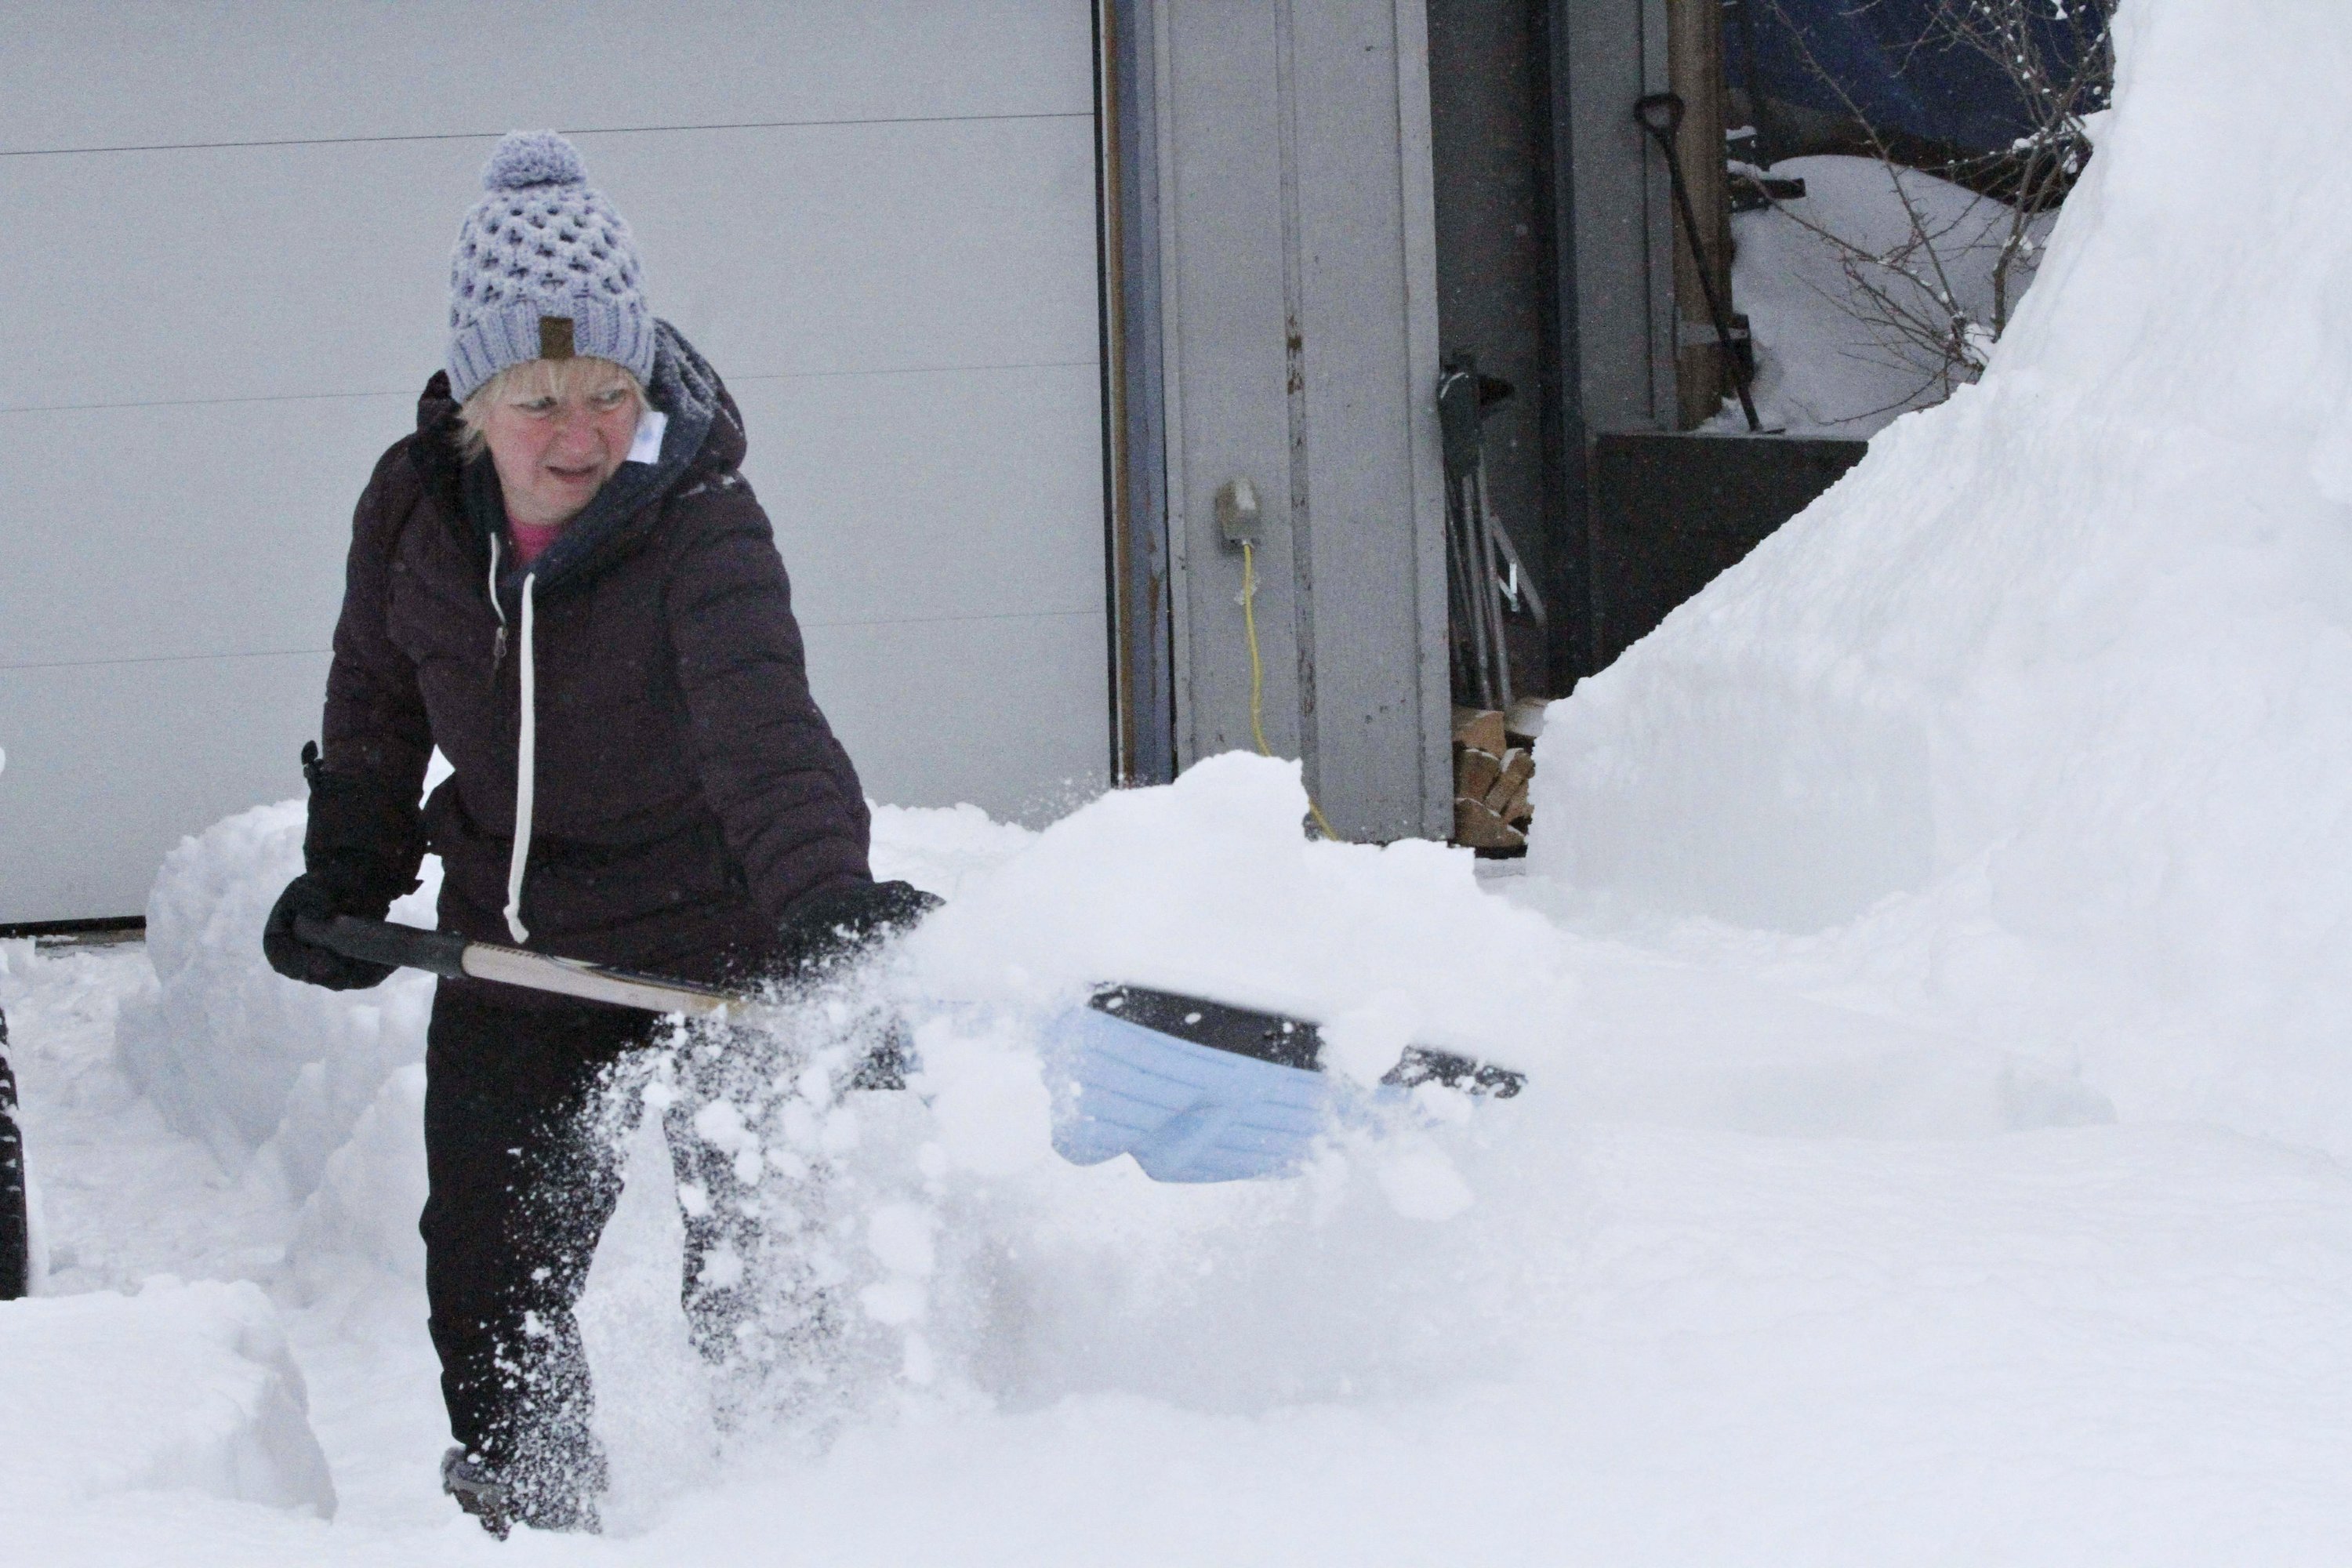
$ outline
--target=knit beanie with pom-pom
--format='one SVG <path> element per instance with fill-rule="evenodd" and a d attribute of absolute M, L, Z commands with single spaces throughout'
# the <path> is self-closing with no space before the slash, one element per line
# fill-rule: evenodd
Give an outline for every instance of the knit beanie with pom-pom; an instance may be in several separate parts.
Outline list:
<path fill-rule="evenodd" d="M 447 370 L 453 395 L 460 404 L 501 370 L 533 359 L 590 355 L 613 361 L 633 371 L 642 384 L 651 378 L 656 351 L 656 324 L 642 290 L 640 260 L 629 228 L 602 193 L 588 185 L 579 151 L 559 132 L 515 132 L 502 138 L 482 172 L 485 195 L 465 216 L 452 257 Z"/>

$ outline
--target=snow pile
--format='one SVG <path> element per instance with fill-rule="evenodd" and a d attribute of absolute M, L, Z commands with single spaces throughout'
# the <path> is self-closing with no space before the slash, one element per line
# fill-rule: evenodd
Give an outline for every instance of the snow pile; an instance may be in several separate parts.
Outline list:
<path fill-rule="evenodd" d="M 306 804 L 296 800 L 247 811 L 184 841 L 167 857 L 149 899 L 146 947 L 158 980 L 153 991 L 123 1003 L 116 1037 L 125 1069 L 176 1129 L 205 1141 L 226 1165 L 237 1169 L 264 1144 L 271 1147 L 295 1197 L 310 1193 L 391 1071 L 422 1059 L 433 977 L 408 971 L 367 992 L 338 994 L 285 980 L 269 970 L 261 952 L 261 931 L 269 909 L 289 880 L 300 872 Z M 439 862 L 426 858 L 425 886 L 394 905 L 390 918 L 431 926 Z"/>
<path fill-rule="evenodd" d="M 1036 837 L 1033 830 L 1013 824 L 995 822 L 978 807 L 968 804 L 948 808 L 908 808 L 869 803 L 873 819 L 870 861 L 874 876 L 880 880 L 903 879 L 951 902 L 959 898 L 971 879 L 981 877 L 1025 847 Z"/>
<path fill-rule="evenodd" d="M 887 979 L 915 1024 L 919 1094 L 808 1100 L 730 1122 L 732 1152 L 758 1152 L 779 1173 L 822 1165 L 830 1209 L 820 1240 L 863 1321 L 859 1374 L 960 1407 L 1024 1411 L 1076 1397 L 1148 1398 L 1184 1408 L 1264 1415 L 1303 1401 L 1414 1398 L 1520 1363 L 1560 1321 L 1559 1265 L 1580 1225 L 1582 1147 L 1595 1117 L 1793 1134 L 1948 1138 L 2101 1119 L 2097 1099 L 1982 1047 L 1567 935 L 1528 910 L 1479 890 L 1469 853 L 1420 843 L 1378 848 L 1306 840 L 1297 766 L 1236 753 L 1205 761 L 1168 788 L 1114 793 L 1013 847 L 906 943 Z M 1529 1068 L 1534 1086 L 1517 1101 L 1476 1103 L 1438 1089 L 1378 1129 L 1338 1129 L 1298 1180 L 1199 1188 L 1151 1184 L 1128 1160 L 1080 1170 L 1054 1158 L 1039 1037 L 1045 1019 L 1106 977 L 1166 986 L 1329 1020 L 1340 1069 L 1376 1074 L 1411 1040 L 1453 1046 Z M 803 1043 L 823 1026 L 804 1020 L 784 1031 Z"/>
<path fill-rule="evenodd" d="M 1565 942 L 1544 919 L 1482 894 L 1468 853 L 1421 840 L 1380 847 L 1310 841 L 1298 829 L 1307 805 L 1297 766 L 1236 752 L 1202 761 L 1171 787 L 1111 793 L 1066 818 L 925 924 L 913 948 L 929 994 L 1040 1008 L 1081 999 L 1088 987 L 1109 979 L 1210 995 L 1233 1004 L 1300 1015 L 1322 1023 L 1341 1068 L 1377 1079 L 1412 1041 L 1523 1059 L 1538 1045 L 1528 1022 L 1561 1017 L 1573 995 Z"/>
<path fill-rule="evenodd" d="M 378 988 L 337 994 L 285 980 L 268 968 L 259 947 L 262 925 L 279 891 L 300 870 L 306 805 L 299 799 L 251 809 L 187 839 L 166 858 L 148 900 L 147 948 L 157 984 L 123 1003 L 116 1037 L 125 1071 L 177 1130 L 205 1142 L 230 1169 L 241 1169 L 257 1150 L 273 1156 L 293 1199 L 310 1195 L 396 1072 L 422 1061 L 434 980 L 419 972 L 400 972 Z M 993 823 L 973 806 L 919 812 L 877 806 L 877 875 L 910 878 L 927 889 L 952 897 L 966 878 L 1027 840 L 1026 829 Z M 428 855 L 420 889 L 394 905 L 389 919 L 431 928 L 440 863 Z M 379 1236 L 362 1247 L 372 1257 L 383 1251 Z"/>
<path fill-rule="evenodd" d="M 417 1226 L 429 1190 L 422 1135 L 425 1072 L 421 1061 L 399 1068 L 386 1077 L 344 1142 L 325 1161 L 320 1182 L 299 1214 L 288 1257 L 299 1279 L 313 1289 L 331 1285 L 345 1258 L 361 1258 L 400 1279 L 419 1282 L 424 1279 L 424 1247 Z"/>
<path fill-rule="evenodd" d="M 251 1284 L 184 1283 L 158 1275 L 135 1296 L 96 1293 L 0 1304 L 0 1512 L 127 1490 L 191 1489 L 215 1496 L 332 1516 L 336 1499 L 324 1457 L 308 1422 L 306 1388 L 268 1300 Z"/>
<path fill-rule="evenodd" d="M 2097 155 L 2060 219 L 2039 279 L 1982 384 L 1888 428 L 1841 485 L 1549 716 L 1538 780 L 1535 868 L 1567 888 L 1563 906 L 1830 935 L 1805 942 L 1686 934 L 1694 951 L 1748 953 L 1811 985 L 1891 1000 L 2084 1074 L 2128 1117 L 2201 1116 L 2352 1152 L 2352 1079 L 2341 1070 L 2352 1021 L 2352 504 L 2351 172 L 2336 150 L 2352 126 L 2352 36 L 2332 6 L 2275 7 L 2250 26 L 2241 6 L 2155 0 L 2121 10 L 2119 105 L 2096 126 Z"/>
<path fill-rule="evenodd" d="M 1496 1339 L 1522 1249 L 1514 1238 L 1548 1203 L 1494 1210 L 1491 1223 L 1460 1223 L 1527 1158 L 1523 1106 L 1474 1107 L 1442 1090 L 1383 1133 L 1337 1131 L 1304 1181 L 1185 1189 L 1153 1184 L 1128 1160 L 1081 1171 L 1054 1156 L 1040 1041 L 1047 1020 L 1105 979 L 1162 985 L 1328 1020 L 1341 1069 L 1377 1077 L 1411 1039 L 1460 1046 L 1531 1064 L 1568 1047 L 1577 990 L 1570 943 L 1539 917 L 1480 892 L 1468 853 L 1421 843 L 1380 848 L 1307 841 L 1297 765 L 1236 754 L 1205 761 L 1172 786 L 1107 795 L 1034 836 L 951 813 L 886 813 L 877 818 L 877 869 L 960 890 L 877 975 L 909 1021 L 920 1066 L 912 1094 L 836 1094 L 811 1067 L 861 1038 L 860 987 L 815 993 L 743 1041 L 730 1100 L 696 1117 L 696 1128 L 758 1181 L 763 1207 L 792 1210 L 793 1245 L 846 1310 L 823 1397 L 804 1394 L 781 1430 L 805 1434 L 809 1411 L 863 1425 L 917 1397 L 940 1409 L 1025 1408 L 1078 1393 L 1129 1393 L 1223 1409 L 1259 1410 L 1337 1392 L 1421 1388 L 1475 1372 Z M 592 1341 L 670 1347 L 668 1369 L 614 1357 L 616 1376 L 688 1385 L 676 1321 L 674 1222 L 655 1206 L 616 1217 L 582 1314 Z M 680 1446 L 674 1429 L 607 1431 L 625 1483 L 659 1488 Z M 1559 1095 L 1544 1120 L 1557 1133 L 1575 1103 Z M 634 1174 L 667 1187 L 641 1149 Z M 1537 1146 L 1557 1163 L 1569 1141 L 1547 1136 Z"/>

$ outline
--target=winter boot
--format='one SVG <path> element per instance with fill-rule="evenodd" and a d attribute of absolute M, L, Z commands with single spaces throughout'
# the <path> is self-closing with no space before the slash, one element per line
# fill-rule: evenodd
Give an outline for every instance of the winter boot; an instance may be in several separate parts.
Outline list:
<path fill-rule="evenodd" d="M 605 1468 L 601 1448 L 587 1456 L 585 1465 L 566 1468 L 536 1463 L 502 1468 L 455 1446 L 445 1453 L 441 1469 L 444 1490 L 496 1538 L 505 1540 L 518 1523 L 550 1531 L 596 1533 L 602 1529 L 595 1500 L 605 1486 Z"/>
<path fill-rule="evenodd" d="M 515 1523 L 514 1500 L 510 1488 L 493 1474 L 485 1461 L 457 1446 L 446 1451 L 440 1467 L 444 1492 L 457 1500 L 464 1512 L 479 1520 L 486 1531 L 498 1539 L 506 1540 Z"/>

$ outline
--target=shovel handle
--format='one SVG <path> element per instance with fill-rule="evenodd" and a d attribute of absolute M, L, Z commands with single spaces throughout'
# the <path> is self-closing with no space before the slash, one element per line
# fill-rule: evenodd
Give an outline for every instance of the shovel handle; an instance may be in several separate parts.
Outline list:
<path fill-rule="evenodd" d="M 447 978 L 476 977 L 664 1014 L 722 1012 L 755 1000 L 750 995 L 489 944 L 470 944 L 461 936 L 341 915 L 327 921 L 298 915 L 294 932 L 304 942 L 364 963 L 424 970 Z M 1171 1037 L 1280 1065 L 1320 1069 L 1320 1034 L 1314 1023 L 1139 986 L 1119 985 L 1098 989 L 1088 1005 Z M 1382 1081 L 1405 1088 L 1433 1080 L 1475 1095 L 1510 1099 L 1524 1088 L 1525 1075 L 1445 1051 L 1415 1046 Z M 907 1067 L 894 1040 L 877 1059 L 861 1068 L 859 1088 L 898 1087 Z M 475 969 L 466 967 L 469 946 L 478 954 Z"/>
<path fill-rule="evenodd" d="M 345 915 L 324 921 L 299 915 L 294 923 L 296 935 L 304 942 L 365 963 L 424 970 L 446 978 L 463 978 L 466 940 L 459 936 Z"/>

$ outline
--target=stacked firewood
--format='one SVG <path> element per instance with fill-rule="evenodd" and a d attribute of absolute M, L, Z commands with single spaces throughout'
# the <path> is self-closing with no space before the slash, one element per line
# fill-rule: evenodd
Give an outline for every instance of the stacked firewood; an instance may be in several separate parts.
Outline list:
<path fill-rule="evenodd" d="M 1540 704 L 1519 704 L 1507 715 L 1499 710 L 1454 709 L 1453 753 L 1456 788 L 1454 843 L 1477 848 L 1509 851 L 1523 848 L 1531 815 L 1528 793 L 1534 771 L 1532 730 L 1540 724 Z"/>

